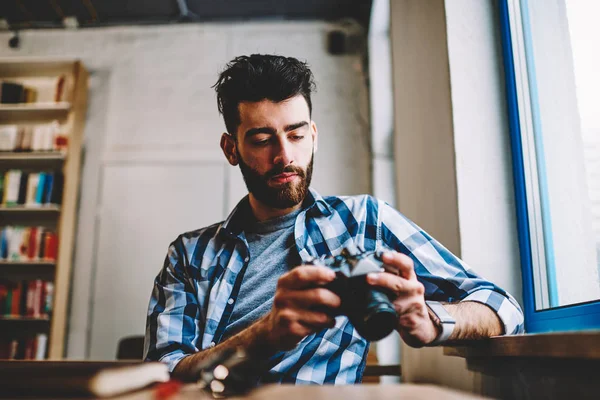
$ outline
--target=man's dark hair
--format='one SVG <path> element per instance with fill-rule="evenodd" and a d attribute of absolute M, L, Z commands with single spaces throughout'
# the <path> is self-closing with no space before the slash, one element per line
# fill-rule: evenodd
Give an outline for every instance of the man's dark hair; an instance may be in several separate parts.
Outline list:
<path fill-rule="evenodd" d="M 280 102 L 301 94 L 308 104 L 309 112 L 312 113 L 311 93 L 315 88 L 313 75 L 307 64 L 295 58 L 272 55 L 253 54 L 249 56 L 238 56 L 227 64 L 214 87 L 216 91 L 219 112 L 223 115 L 227 131 L 231 134 L 235 134 L 240 123 L 239 106 L 240 102 L 258 102 L 266 99 L 275 102 Z"/>

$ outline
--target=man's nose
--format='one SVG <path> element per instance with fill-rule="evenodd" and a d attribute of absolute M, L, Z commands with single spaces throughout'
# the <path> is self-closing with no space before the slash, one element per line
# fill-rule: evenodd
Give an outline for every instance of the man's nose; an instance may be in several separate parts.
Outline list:
<path fill-rule="evenodd" d="M 277 148 L 277 153 L 274 158 L 273 163 L 276 164 L 281 164 L 285 166 L 293 163 L 293 158 L 290 143 L 284 139 L 280 139 Z"/>

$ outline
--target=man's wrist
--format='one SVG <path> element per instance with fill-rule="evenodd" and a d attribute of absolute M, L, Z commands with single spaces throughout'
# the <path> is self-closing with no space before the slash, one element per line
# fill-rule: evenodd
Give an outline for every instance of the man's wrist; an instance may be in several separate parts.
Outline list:
<path fill-rule="evenodd" d="M 248 329 L 250 329 L 251 339 L 247 348 L 248 353 L 256 357 L 268 357 L 278 351 L 277 346 L 272 337 L 268 321 L 269 315 L 269 314 L 260 319 Z"/>
<path fill-rule="evenodd" d="M 440 319 L 438 318 L 436 314 L 432 312 L 432 311 L 428 306 L 427 308 L 428 313 L 431 321 L 435 330 L 435 337 L 431 341 L 430 343 L 434 341 L 438 338 L 439 338 L 442 332 L 442 327 Z"/>
<path fill-rule="evenodd" d="M 440 302 L 427 300 L 426 303 L 430 318 L 437 330 L 437 336 L 426 346 L 434 346 L 442 344 L 449 340 L 453 333 L 456 325 L 456 320 Z"/>

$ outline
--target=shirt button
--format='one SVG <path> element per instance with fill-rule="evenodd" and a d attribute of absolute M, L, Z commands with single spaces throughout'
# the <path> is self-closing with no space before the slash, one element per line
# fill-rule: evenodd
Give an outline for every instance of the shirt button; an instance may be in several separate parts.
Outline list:
<path fill-rule="evenodd" d="M 243 260 L 246 262 L 249 262 L 249 257 L 247 257 Z"/>
<path fill-rule="evenodd" d="M 234 303 L 234 299 L 232 298 L 231 297 L 228 301 L 228 305 L 229 303 L 230 305 Z"/>
<path fill-rule="evenodd" d="M 209 348 L 215 347 L 216 343 L 215 345 L 215 342 L 211 342 L 209 346 Z"/>

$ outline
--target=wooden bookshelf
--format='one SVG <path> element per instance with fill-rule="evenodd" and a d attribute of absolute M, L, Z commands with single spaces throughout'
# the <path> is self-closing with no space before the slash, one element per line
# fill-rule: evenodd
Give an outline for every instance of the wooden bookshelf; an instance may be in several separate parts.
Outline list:
<path fill-rule="evenodd" d="M 18 268 L 41 267 L 50 268 L 54 268 L 56 264 L 54 261 L 45 261 L 0 261 L 0 272 L 4 268 L 10 268 L 8 267 Z"/>
<path fill-rule="evenodd" d="M 15 317 L 7 316 L 0 317 L 0 329 L 4 334 L 43 331 L 48 332 L 48 359 L 62 359 L 65 355 L 65 342 L 74 244 L 83 132 L 87 107 L 88 72 L 81 62 L 72 60 L 57 60 L 17 58 L 0 60 L 0 80 L 15 81 L 35 88 L 38 81 L 47 88 L 45 80 L 49 82 L 62 76 L 64 80 L 64 91 L 59 102 L 49 102 L 38 97 L 39 103 L 0 105 L 0 125 L 32 125 L 57 120 L 69 140 L 65 152 L 50 151 L 46 152 L 0 152 L 0 174 L 10 169 L 36 171 L 61 171 L 64 178 L 61 204 L 35 206 L 0 206 L 0 225 L 47 226 L 55 228 L 58 235 L 57 261 L 0 261 L 0 278 L 10 279 L 12 275 L 51 280 L 54 284 L 52 312 L 50 318 Z"/>
<path fill-rule="evenodd" d="M 50 318 L 46 317 L 35 317 L 17 316 L 13 316 L 9 315 L 7 316 L 2 316 L 0 317 L 0 321 L 5 322 L 27 323 L 28 322 L 50 322 Z"/>
<path fill-rule="evenodd" d="M 52 120 L 65 121 L 68 116 L 71 109 L 71 104 L 67 102 L 62 102 L 58 103 L 48 103 L 16 104 L 0 104 L 0 120 L 4 124 L 20 123 L 24 122 L 31 123 L 39 123 Z"/>
<path fill-rule="evenodd" d="M 48 205 L 43 205 L 38 207 L 30 206 L 24 206 L 20 205 L 16 206 L 0 206 L 0 214 L 36 214 L 45 214 L 49 213 L 56 214 L 60 213 L 61 209 L 60 205 L 53 204 Z"/>
<path fill-rule="evenodd" d="M 2 221 L 2 225 L 44 226 L 50 228 L 57 228 L 61 218 L 61 207 L 58 205 L 46 205 L 39 207 L 17 206 L 12 206 L 8 207 L 0 206 L 0 221 Z"/>
<path fill-rule="evenodd" d="M 35 152 L 0 152 L 0 170 L 11 168 L 12 169 L 61 169 L 66 157 L 65 153 L 56 151 L 51 151 L 45 152 L 37 151 Z"/>
<path fill-rule="evenodd" d="M 39 279 L 52 281 L 54 278 L 56 262 L 52 261 L 43 261 L 0 261 L 0 276 L 17 281 Z"/>

